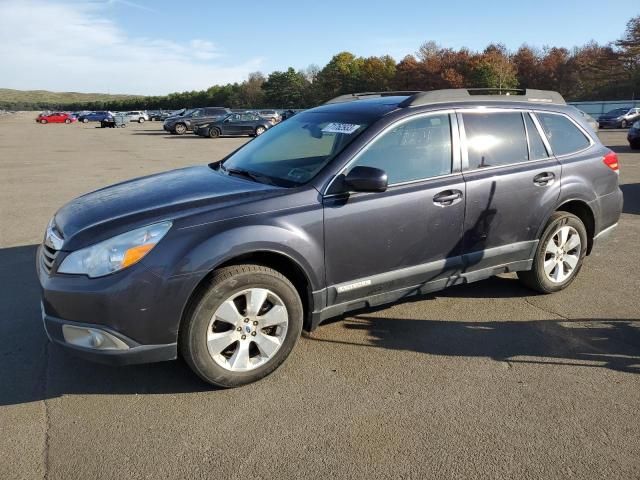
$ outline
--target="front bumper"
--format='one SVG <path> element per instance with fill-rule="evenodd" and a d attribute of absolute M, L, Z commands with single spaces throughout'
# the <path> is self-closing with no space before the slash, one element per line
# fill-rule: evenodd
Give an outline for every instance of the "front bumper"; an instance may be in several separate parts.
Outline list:
<path fill-rule="evenodd" d="M 48 273 L 43 264 L 40 247 L 37 252 L 36 265 L 42 296 L 42 313 L 45 330 L 52 341 L 86 358 L 103 363 L 119 364 L 144 363 L 176 359 L 176 345 L 179 326 L 184 308 L 197 282 L 197 276 L 183 275 L 176 277 L 164 277 L 162 268 L 147 265 L 142 261 L 126 270 L 115 274 L 93 279 L 80 275 L 56 274 L 55 270 L 66 254 L 61 251 L 54 263 L 54 273 Z M 114 337 L 128 347 L 120 350 L 107 350 L 91 347 L 85 342 L 80 346 L 72 344 L 65 337 L 63 330 L 64 325 L 95 330 L 98 334 L 103 331 L 107 337 Z"/>
<path fill-rule="evenodd" d="M 51 341 L 63 347 L 75 355 L 95 362 L 117 366 L 173 360 L 177 358 L 177 343 L 154 345 L 142 345 L 119 333 L 106 327 L 90 324 L 66 321 L 46 314 L 43 306 L 42 316 L 46 334 Z M 70 343 L 66 338 L 63 330 L 64 326 L 72 326 L 77 328 L 100 332 L 118 339 L 123 347 L 116 349 L 103 349 L 88 347 L 84 347 Z"/>

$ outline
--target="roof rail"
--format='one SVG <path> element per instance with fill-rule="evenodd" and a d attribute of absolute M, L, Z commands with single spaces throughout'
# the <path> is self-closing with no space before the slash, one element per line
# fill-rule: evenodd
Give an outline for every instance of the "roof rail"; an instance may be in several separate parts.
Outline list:
<path fill-rule="evenodd" d="M 559 93 L 554 91 L 527 89 L 483 88 L 474 88 L 472 89 L 450 89 L 436 90 L 416 93 L 399 104 L 399 107 L 409 107 L 435 103 L 456 102 L 498 101 L 530 102 L 560 104 L 562 105 L 566 104 L 565 99 Z"/>
<path fill-rule="evenodd" d="M 375 98 L 375 97 L 398 96 L 414 96 L 420 93 L 425 93 L 420 91 L 383 91 L 381 92 L 367 92 L 344 94 L 329 100 L 324 103 L 325 105 L 330 104 L 347 102 L 359 100 L 363 97 Z"/>

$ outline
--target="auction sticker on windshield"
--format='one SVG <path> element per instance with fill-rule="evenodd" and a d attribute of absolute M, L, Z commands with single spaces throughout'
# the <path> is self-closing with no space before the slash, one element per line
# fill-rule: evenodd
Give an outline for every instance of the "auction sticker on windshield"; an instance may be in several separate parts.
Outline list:
<path fill-rule="evenodd" d="M 361 126 L 356 124 L 338 123 L 331 123 L 327 125 L 322 129 L 322 133 L 338 133 L 345 134 L 349 135 L 356 131 Z"/>

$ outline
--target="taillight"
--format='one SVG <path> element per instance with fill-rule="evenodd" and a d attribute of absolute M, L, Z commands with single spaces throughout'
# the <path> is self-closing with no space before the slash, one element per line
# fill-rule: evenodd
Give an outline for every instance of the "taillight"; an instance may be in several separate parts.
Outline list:
<path fill-rule="evenodd" d="M 614 171 L 619 172 L 619 166 L 618 157 L 616 153 L 612 151 L 608 152 L 603 158 L 603 160 L 604 164 Z"/>

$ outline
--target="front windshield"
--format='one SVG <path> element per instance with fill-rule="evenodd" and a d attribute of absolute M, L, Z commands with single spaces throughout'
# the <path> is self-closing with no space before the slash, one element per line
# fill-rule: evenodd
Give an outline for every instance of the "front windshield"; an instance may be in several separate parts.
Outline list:
<path fill-rule="evenodd" d="M 270 129 L 247 144 L 222 163 L 221 171 L 232 174 L 234 170 L 246 171 L 257 177 L 262 177 L 276 185 L 290 187 L 305 183 L 311 179 L 333 158 L 337 155 L 363 131 L 367 128 L 371 120 L 361 115 L 338 112 L 304 112 Z"/>

